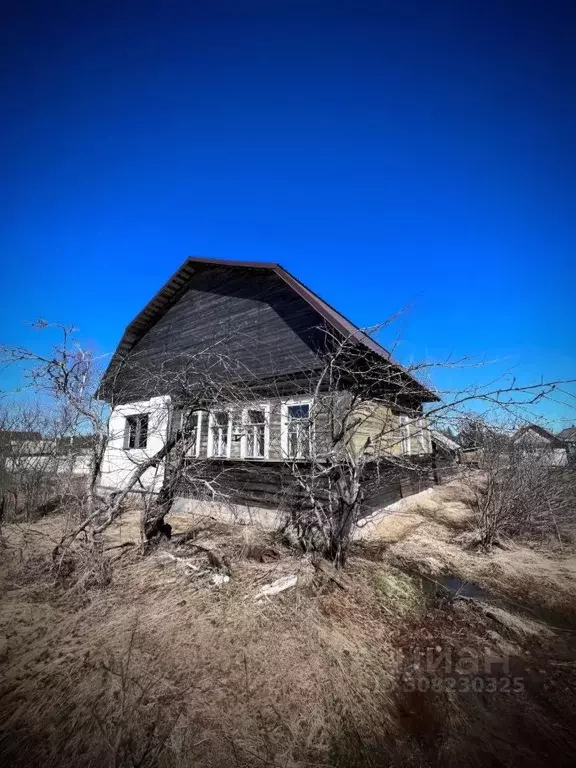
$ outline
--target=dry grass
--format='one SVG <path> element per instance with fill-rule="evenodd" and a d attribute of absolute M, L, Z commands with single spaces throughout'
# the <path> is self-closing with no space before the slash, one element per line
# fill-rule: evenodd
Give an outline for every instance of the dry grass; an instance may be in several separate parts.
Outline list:
<path fill-rule="evenodd" d="M 506 549 L 497 548 L 487 554 L 467 546 L 468 538 L 462 531 L 466 529 L 466 521 L 471 522 L 470 489 L 467 483 L 455 482 L 418 496 L 406 498 L 398 511 L 379 520 L 377 528 L 380 540 L 390 543 L 386 553 L 388 561 L 434 578 L 444 575 L 454 575 L 489 589 L 501 597 L 535 606 L 540 613 L 562 614 L 565 621 L 573 621 L 576 628 L 576 557 L 573 551 L 548 551 L 509 541 Z"/>
<path fill-rule="evenodd" d="M 465 552 L 455 540 L 461 529 L 441 523 L 436 507 L 421 508 L 389 523 L 388 537 L 374 545 L 358 544 L 348 566 L 351 588 L 345 591 L 319 575 L 308 560 L 282 546 L 271 534 L 244 527 L 178 517 L 170 521 L 176 531 L 195 526 L 191 543 L 178 548 L 165 544 L 143 557 L 138 546 L 109 550 L 105 555 L 116 560 L 108 586 L 71 590 L 47 576 L 42 564 L 66 522 L 63 518 L 44 520 L 30 528 L 9 529 L 0 572 L 3 604 L 0 621 L 0 653 L 3 657 L 0 714 L 0 761 L 10 766 L 267 766 L 385 766 L 539 765 L 546 753 L 552 765 L 570 764 L 576 756 L 576 744 L 570 730 L 576 711 L 567 689 L 574 676 L 574 656 L 564 637 L 535 628 L 532 636 L 487 615 L 471 603 L 432 600 L 403 566 L 421 565 L 433 574 L 449 567 L 489 578 L 497 563 L 505 570 L 505 553 L 502 562 Z M 401 680 L 415 649 L 431 647 L 462 649 L 464 644 L 492 654 L 512 653 L 513 670 L 527 682 L 524 694 L 481 694 L 443 690 L 420 692 Z M 162 554 L 168 550 L 207 571 L 206 553 L 194 544 L 219 551 L 230 562 L 231 580 L 220 587 Z M 140 539 L 137 515 L 129 515 L 106 536 L 105 548 Z M 289 573 L 298 573 L 298 587 L 260 603 L 254 598 L 261 586 Z M 563 605 L 574 585 L 564 572 L 555 574 L 551 559 L 548 572 L 555 585 L 536 591 L 547 596 L 561 586 Z M 536 573 L 538 553 L 521 551 L 523 569 Z M 275 550 L 280 556 L 269 562 L 259 562 L 262 550 Z M 513 578 L 511 564 L 504 578 Z"/>

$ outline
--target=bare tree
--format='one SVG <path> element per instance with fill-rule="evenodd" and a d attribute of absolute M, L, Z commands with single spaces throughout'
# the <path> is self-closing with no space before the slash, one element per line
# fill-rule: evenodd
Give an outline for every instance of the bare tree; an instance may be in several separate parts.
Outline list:
<path fill-rule="evenodd" d="M 94 510 L 97 494 L 96 490 L 103 457 L 106 448 L 109 407 L 95 397 L 96 386 L 101 374 L 99 362 L 95 355 L 80 344 L 73 326 L 54 324 L 41 320 L 32 325 L 41 333 L 56 332 L 59 337 L 46 355 L 24 347 L 0 347 L 0 361 L 3 366 L 18 366 L 21 370 L 24 384 L 19 394 L 33 393 L 33 408 L 28 410 L 29 415 L 34 415 L 33 419 L 28 418 L 30 428 L 41 435 L 45 444 L 51 446 L 54 462 L 46 464 L 46 470 L 57 471 L 62 475 L 64 457 L 68 456 L 72 470 L 74 461 L 78 456 L 78 446 L 82 444 L 82 454 L 88 456 L 86 464 L 86 491 L 83 495 L 83 503 L 91 514 Z"/>
<path fill-rule="evenodd" d="M 352 531 L 364 514 L 369 497 L 375 497 L 403 472 L 414 470 L 414 458 L 430 454 L 429 436 L 421 404 L 424 387 L 407 371 L 375 354 L 353 337 L 343 338 L 324 330 L 330 340 L 323 355 L 323 368 L 309 377 L 305 385 L 310 396 L 310 409 L 304 413 L 295 405 L 286 424 L 283 451 L 284 462 L 300 488 L 299 496 L 290 506 L 293 525 L 304 547 L 317 549 L 337 565 L 343 565 Z M 304 390 L 301 378 L 298 391 Z"/>
<path fill-rule="evenodd" d="M 523 385 L 507 374 L 487 384 L 443 393 L 423 408 L 421 378 L 429 379 L 435 368 L 449 369 L 467 365 L 467 361 L 445 361 L 414 365 L 406 369 L 373 354 L 353 336 L 346 338 L 330 336 L 331 342 L 323 356 L 323 368 L 308 384 L 313 405 L 308 422 L 295 419 L 285 458 L 303 493 L 304 500 L 291 508 L 293 523 L 304 546 L 318 549 L 337 565 L 343 565 L 352 533 L 375 500 L 402 477 L 429 479 L 432 470 L 436 475 L 431 436 L 431 429 L 461 429 L 463 424 L 468 426 L 476 444 L 483 441 L 492 445 L 490 456 L 501 461 L 502 449 L 506 446 L 508 465 L 516 470 L 508 475 L 516 481 L 524 477 L 526 484 L 522 498 L 528 503 L 531 488 L 542 495 L 540 507 L 522 519 L 525 528 L 552 523 L 556 515 L 566 519 L 569 509 L 568 474 L 562 482 L 541 457 L 532 456 L 531 472 L 526 475 L 527 456 L 520 463 L 520 450 L 513 451 L 503 438 L 502 422 L 532 416 L 534 406 L 563 392 L 572 400 L 573 394 L 568 388 L 574 381 L 544 381 Z M 505 508 L 496 511 L 494 496 L 481 495 L 480 527 L 486 544 L 501 529 L 505 517 L 509 528 L 511 521 Z M 518 527 L 520 522 L 518 497 L 513 515 Z"/>

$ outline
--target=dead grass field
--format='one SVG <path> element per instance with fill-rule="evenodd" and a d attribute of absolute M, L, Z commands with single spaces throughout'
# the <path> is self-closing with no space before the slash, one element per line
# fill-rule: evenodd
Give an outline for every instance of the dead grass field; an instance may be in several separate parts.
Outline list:
<path fill-rule="evenodd" d="M 47 556 L 65 525 L 64 517 L 6 530 L 1 556 L 0 664 L 0 762 L 7 766 L 279 766 L 508 766 L 573 765 L 576 758 L 574 683 L 576 679 L 576 655 L 570 623 L 576 616 L 576 570 L 573 554 L 543 552 L 520 546 L 486 555 L 467 550 L 461 543 L 467 510 L 464 490 L 448 485 L 426 500 L 421 498 L 379 521 L 377 532 L 354 544 L 347 573 L 349 588 L 344 590 L 271 534 L 244 527 L 179 516 L 170 520 L 176 532 L 196 526 L 195 539 L 179 548 L 167 543 L 142 556 L 138 546 L 119 548 L 121 542 L 139 542 L 138 516 L 133 512 L 107 534 L 105 560 L 114 559 L 111 582 L 103 587 L 66 588 L 52 579 Z M 457 575 L 507 598 L 505 606 L 450 597 L 446 589 L 428 589 L 447 575 Z M 230 581 L 216 585 L 205 554 L 195 543 L 215 550 L 229 562 Z M 289 573 L 298 575 L 297 586 L 273 597 L 257 600 L 260 588 Z M 463 668 L 462 658 L 498 658 L 489 673 Z M 452 659 L 448 668 L 425 663 L 427 648 L 436 661 Z M 547 627 L 558 614 L 567 619 L 561 631 Z M 499 681 L 515 678 L 522 682 L 517 693 Z"/>

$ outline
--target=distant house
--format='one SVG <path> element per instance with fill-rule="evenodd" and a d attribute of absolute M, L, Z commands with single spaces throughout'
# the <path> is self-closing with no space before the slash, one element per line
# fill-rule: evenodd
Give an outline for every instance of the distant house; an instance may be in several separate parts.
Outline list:
<path fill-rule="evenodd" d="M 87 475 L 90 470 L 92 451 L 95 439 L 94 435 L 84 435 L 54 438 L 50 437 L 44 437 L 38 432 L 16 432 L 0 431 L 0 454 L 3 466 L 5 470 L 12 473 L 23 472 L 29 473 L 52 474 Z"/>
<path fill-rule="evenodd" d="M 456 462 L 460 461 L 463 449 L 456 441 L 439 430 L 431 429 L 430 431 L 433 450 L 434 453 L 443 458 Z"/>
<path fill-rule="evenodd" d="M 21 443 L 27 441 L 37 441 L 42 439 L 42 436 L 40 432 L 15 430 L 0 430 L 0 448 L 3 446 L 9 446 L 13 444 Z"/>
<path fill-rule="evenodd" d="M 534 424 L 529 424 L 516 431 L 512 438 L 513 445 L 518 446 L 528 455 L 540 457 L 543 463 L 549 464 L 551 466 L 565 466 L 568 462 L 568 448 L 566 442 L 541 426 Z"/>
<path fill-rule="evenodd" d="M 569 462 L 576 462 L 576 426 L 572 425 L 571 427 L 566 428 L 555 435 L 566 444 Z"/>
<path fill-rule="evenodd" d="M 252 503 L 272 501 L 285 483 L 288 461 L 305 467 L 321 432 L 315 416 L 314 385 L 323 367 L 323 352 L 332 344 L 351 338 L 365 356 L 364 365 L 385 367 L 391 373 L 379 388 L 387 395 L 381 405 L 376 394 L 370 407 L 387 417 L 399 435 L 390 451 L 415 459 L 432 456 L 432 444 L 422 405 L 439 398 L 398 364 L 384 348 L 277 263 L 189 258 L 127 327 L 100 385 L 99 395 L 111 404 L 110 436 L 102 468 L 101 488 L 115 489 L 125 488 L 138 462 L 157 454 L 178 429 L 190 435 L 193 444 L 187 455 L 189 462 L 203 460 L 207 489 L 216 474 Z M 379 451 L 377 419 L 365 418 L 356 439 L 377 457 Z M 141 477 L 137 489 L 154 492 L 161 486 L 164 469 L 156 466 Z M 224 393 L 233 383 L 244 386 L 244 400 L 230 403 Z M 187 410 L 191 391 L 198 405 L 192 414 Z M 364 375 L 359 366 L 355 376 Z"/>

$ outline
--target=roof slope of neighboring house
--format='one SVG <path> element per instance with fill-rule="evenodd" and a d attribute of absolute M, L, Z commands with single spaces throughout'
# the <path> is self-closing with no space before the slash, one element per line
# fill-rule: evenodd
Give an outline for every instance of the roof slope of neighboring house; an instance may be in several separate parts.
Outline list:
<path fill-rule="evenodd" d="M 528 434 L 531 432 L 536 434 L 550 443 L 550 445 L 559 448 L 565 448 L 565 442 L 548 430 L 536 424 L 532 423 L 518 429 L 512 438 L 514 442 L 523 436 Z"/>
<path fill-rule="evenodd" d="M 42 436 L 40 432 L 31 431 L 9 430 L 0 430 L 0 443 L 6 444 L 7 443 L 41 440 Z"/>
<path fill-rule="evenodd" d="M 93 434 L 83 434 L 56 438 L 56 444 L 58 451 L 65 452 L 79 451 L 91 449 L 97 442 L 97 435 Z"/>
<path fill-rule="evenodd" d="M 157 321 L 184 293 L 198 270 L 213 267 L 233 268 L 254 270 L 255 274 L 264 271 L 275 274 L 314 309 L 329 325 L 346 338 L 354 339 L 373 352 L 388 361 L 396 368 L 408 376 L 415 384 L 423 400 L 432 401 L 439 400 L 438 396 L 393 358 L 385 348 L 320 297 L 279 264 L 274 262 L 242 261 L 197 257 L 189 257 L 139 313 L 127 326 L 103 378 L 105 380 L 107 375 L 123 357 L 127 355 L 142 337 Z"/>
<path fill-rule="evenodd" d="M 21 455 L 65 455 L 75 453 L 84 453 L 88 454 L 97 441 L 97 436 L 92 434 L 61 437 L 42 436 L 40 432 L 20 432 L 16 433 L 0 432 L 0 445 L 12 447 Z M 12 435 L 11 439 L 6 439 L 5 435 Z"/>
<path fill-rule="evenodd" d="M 452 452 L 462 451 L 462 447 L 456 442 L 443 433 L 439 431 L 434 429 L 430 429 L 430 433 L 433 441 L 440 445 L 445 449 Z"/>
<path fill-rule="evenodd" d="M 558 438 L 567 442 L 576 442 L 576 425 L 564 429 L 557 434 Z"/>

